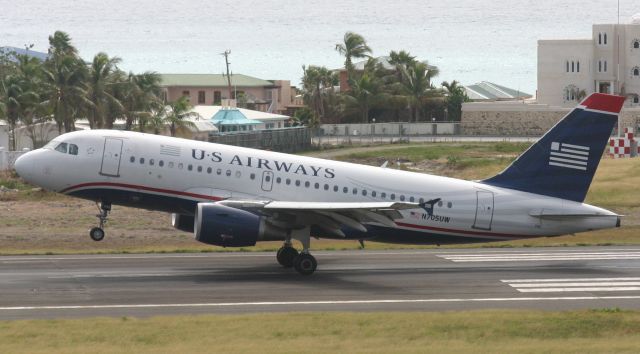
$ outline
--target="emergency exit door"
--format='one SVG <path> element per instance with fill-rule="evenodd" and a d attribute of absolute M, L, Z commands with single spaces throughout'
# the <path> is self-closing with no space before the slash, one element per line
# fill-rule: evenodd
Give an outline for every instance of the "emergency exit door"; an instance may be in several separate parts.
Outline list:
<path fill-rule="evenodd" d="M 476 213 L 473 228 L 485 230 L 491 230 L 492 221 L 493 217 L 494 203 L 494 195 L 492 192 L 484 191 L 477 191 L 477 198 Z"/>

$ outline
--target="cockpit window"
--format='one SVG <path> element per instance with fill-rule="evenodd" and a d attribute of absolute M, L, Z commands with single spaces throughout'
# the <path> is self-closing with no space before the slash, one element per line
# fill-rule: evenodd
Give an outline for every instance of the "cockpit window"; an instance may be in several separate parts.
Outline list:
<path fill-rule="evenodd" d="M 68 145 L 67 143 L 63 142 L 62 142 L 56 146 L 55 149 L 55 150 L 66 154 L 67 153 Z"/>
<path fill-rule="evenodd" d="M 44 146 L 43 145 L 43 149 L 48 149 L 52 150 L 61 142 L 58 140 L 52 140 Z"/>
<path fill-rule="evenodd" d="M 69 148 L 68 153 L 72 155 L 78 155 L 78 146 L 75 144 L 69 144 Z"/>

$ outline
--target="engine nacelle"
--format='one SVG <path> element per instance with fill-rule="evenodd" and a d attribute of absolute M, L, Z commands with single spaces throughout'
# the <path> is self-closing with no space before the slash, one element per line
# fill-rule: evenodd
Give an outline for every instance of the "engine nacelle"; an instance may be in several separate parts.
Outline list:
<path fill-rule="evenodd" d="M 171 222 L 173 227 L 181 231 L 188 232 L 194 232 L 194 216 L 182 214 L 172 213 L 171 216 Z"/>
<path fill-rule="evenodd" d="M 284 240 L 286 237 L 286 231 L 276 227 L 266 222 L 266 218 L 254 214 L 247 211 L 226 206 L 215 203 L 199 203 L 196 212 L 194 224 L 194 232 L 196 240 L 208 244 L 226 247 L 243 247 L 255 245 L 257 241 L 265 241 Z"/>

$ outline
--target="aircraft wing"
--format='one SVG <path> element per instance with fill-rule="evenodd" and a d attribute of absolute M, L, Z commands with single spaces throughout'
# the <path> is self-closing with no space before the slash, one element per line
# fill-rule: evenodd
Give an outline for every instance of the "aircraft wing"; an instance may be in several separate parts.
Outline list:
<path fill-rule="evenodd" d="M 217 203 L 230 207 L 256 211 L 267 216 L 273 225 L 287 228 L 311 226 L 316 226 L 331 234 L 345 238 L 345 234 L 340 229 L 345 226 L 363 232 L 368 231 L 363 224 L 372 223 L 390 227 L 396 227 L 394 220 L 402 218 L 401 210 L 421 208 L 418 203 L 391 202 L 313 202 L 279 201 L 229 200 L 225 200 Z"/>

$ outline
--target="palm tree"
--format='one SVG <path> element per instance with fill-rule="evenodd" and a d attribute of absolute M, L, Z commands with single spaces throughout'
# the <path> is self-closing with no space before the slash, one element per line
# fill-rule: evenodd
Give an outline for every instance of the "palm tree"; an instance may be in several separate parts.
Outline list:
<path fill-rule="evenodd" d="M 362 36 L 353 32 L 346 32 L 343 39 L 343 43 L 336 44 L 335 48 L 339 53 L 345 57 L 345 67 L 347 71 L 347 76 L 349 83 L 353 78 L 354 65 L 353 67 L 352 59 L 364 58 L 369 57 L 372 51 Z"/>
<path fill-rule="evenodd" d="M 39 97 L 37 90 L 38 84 L 36 80 L 39 75 L 40 63 L 39 59 L 31 58 L 25 55 L 16 55 L 17 62 L 14 67 L 13 73 L 8 75 L 4 78 L 0 78 L 0 109 L 5 117 L 9 126 L 11 133 L 11 149 L 15 151 L 17 146 L 16 133 L 17 124 L 21 121 L 29 121 L 37 109 Z"/>
<path fill-rule="evenodd" d="M 147 72 L 140 74 L 134 74 L 130 72 L 126 79 L 123 97 L 121 101 L 124 107 L 124 115 L 126 119 L 125 130 L 131 130 L 135 121 L 137 121 L 142 132 L 147 119 L 148 121 L 151 117 L 151 111 L 160 111 L 161 101 L 160 97 L 161 91 L 160 85 L 161 81 L 161 76 L 154 72 Z"/>
<path fill-rule="evenodd" d="M 382 98 L 382 94 L 380 88 L 380 83 L 378 79 L 366 72 L 363 75 L 353 81 L 351 89 L 344 97 L 346 103 L 348 108 L 359 113 L 361 118 L 361 122 L 365 123 L 369 122 L 369 111 L 372 105 Z"/>
<path fill-rule="evenodd" d="M 437 92 L 431 83 L 431 80 L 438 75 L 438 69 L 421 62 L 407 68 L 402 68 L 403 81 L 401 83 L 408 98 L 413 121 L 417 122 L 420 117 L 420 108 L 426 98 L 436 96 Z"/>
<path fill-rule="evenodd" d="M 333 92 L 333 86 L 337 85 L 338 81 L 336 74 L 324 67 L 314 66 L 312 65 L 308 67 L 303 66 L 304 75 L 302 79 L 303 99 L 307 105 L 311 108 L 314 113 L 316 120 L 322 121 L 325 116 L 325 97 Z"/>
<path fill-rule="evenodd" d="M 111 129 L 117 113 L 124 109 L 121 102 L 115 97 L 116 87 L 119 83 L 120 79 L 120 74 L 117 65 L 122 59 L 115 57 L 109 58 L 107 54 L 101 52 L 95 55 L 90 68 L 88 77 L 87 98 L 91 103 L 87 109 L 89 124 L 92 129 L 99 129 L 104 128 Z"/>
<path fill-rule="evenodd" d="M 191 107 L 187 96 L 182 96 L 177 100 L 172 102 L 168 102 L 162 119 L 164 123 L 169 125 L 170 133 L 172 137 L 176 136 L 177 129 L 187 127 L 193 127 L 196 125 L 192 122 L 185 119 L 197 116 L 197 113 L 190 111 Z"/>
<path fill-rule="evenodd" d="M 461 118 L 461 111 L 462 103 L 469 101 L 469 99 L 464 88 L 458 81 L 455 80 L 450 83 L 446 81 L 442 81 L 442 86 L 447 90 L 446 99 L 446 107 L 448 115 L 448 120 L 455 121 L 459 121 Z"/>
<path fill-rule="evenodd" d="M 50 46 L 48 58 L 45 62 L 43 73 L 43 81 L 44 99 L 43 104 L 49 107 L 58 126 L 58 130 L 68 132 L 75 130 L 75 120 L 81 107 L 89 107 L 93 104 L 87 97 L 86 83 L 87 69 L 84 63 L 77 55 L 77 50 L 71 45 L 69 36 L 65 32 L 57 31 L 54 35 L 49 37 Z"/>

